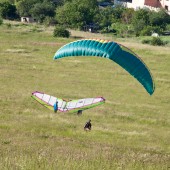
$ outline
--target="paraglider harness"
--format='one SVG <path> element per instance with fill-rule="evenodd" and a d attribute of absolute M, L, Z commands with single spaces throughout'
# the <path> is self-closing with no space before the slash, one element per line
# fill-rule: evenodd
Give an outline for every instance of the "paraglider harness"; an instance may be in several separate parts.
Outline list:
<path fill-rule="evenodd" d="M 77 115 L 82 115 L 82 110 L 78 110 Z"/>

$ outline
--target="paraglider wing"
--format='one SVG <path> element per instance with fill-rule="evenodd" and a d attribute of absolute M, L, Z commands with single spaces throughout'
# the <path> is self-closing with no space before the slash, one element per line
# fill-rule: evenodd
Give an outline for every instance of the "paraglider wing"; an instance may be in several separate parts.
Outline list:
<path fill-rule="evenodd" d="M 95 98 L 88 98 L 76 100 L 74 100 L 67 102 L 67 103 L 65 107 L 64 109 L 63 107 L 63 111 L 76 112 L 79 110 L 83 110 L 81 111 L 95 107 L 104 103 L 105 103 L 105 99 L 102 97 L 97 97 Z"/>
<path fill-rule="evenodd" d="M 56 102 L 57 100 L 58 102 L 58 110 L 61 111 L 62 111 L 62 108 L 65 107 L 66 103 L 67 102 L 59 98 L 57 98 L 53 96 L 51 96 L 47 94 L 40 92 L 36 91 L 34 92 L 33 92 L 31 97 L 33 98 L 41 104 L 46 107 L 50 109 L 50 110 L 54 110 L 54 105 Z"/>
<path fill-rule="evenodd" d="M 152 95 L 155 89 L 155 87 L 153 79 L 151 74 L 148 68 L 142 60 L 133 52 L 124 46 L 112 41 L 111 41 L 84 39 L 85 40 L 80 40 L 72 42 L 67 44 L 62 47 L 55 53 L 54 60 L 57 59 L 65 57 L 74 56 L 95 56 L 107 58 L 113 61 L 118 64 L 133 76 L 141 83 L 149 94 Z"/>
<path fill-rule="evenodd" d="M 31 97 L 33 98 L 41 104 L 46 107 L 50 109 L 50 110 L 54 110 L 54 105 L 58 100 L 58 111 L 63 112 L 68 112 L 68 111 L 73 113 L 78 111 L 79 110 L 84 110 L 89 109 L 93 107 L 95 107 L 104 103 L 105 103 L 105 99 L 103 97 L 89 98 L 82 99 L 76 100 L 72 100 L 68 102 L 63 100 L 64 99 L 57 98 L 41 92 L 39 92 L 35 91 L 37 92 L 33 92 Z"/>

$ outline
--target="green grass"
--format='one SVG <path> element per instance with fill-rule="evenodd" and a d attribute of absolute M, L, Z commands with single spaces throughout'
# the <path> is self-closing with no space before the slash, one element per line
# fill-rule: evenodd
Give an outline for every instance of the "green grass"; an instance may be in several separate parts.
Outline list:
<path fill-rule="evenodd" d="M 142 86 L 124 70 L 114 63 L 108 60 L 100 58 L 81 57 L 65 58 L 54 62 L 53 57 L 58 48 L 67 43 L 75 40 L 75 38 L 65 39 L 52 37 L 52 32 L 53 28 L 44 28 L 43 26 L 14 23 L 9 29 L 5 24 L 0 27 L 0 106 L 0 169 L 22 169 L 31 170 L 44 169 L 85 170 L 89 169 L 96 170 L 126 169 L 133 170 L 143 169 L 150 170 L 167 170 L 170 165 L 170 104 L 170 57 L 170 49 L 169 44 L 164 47 L 157 47 L 141 44 L 140 40 L 134 38 L 125 39 L 113 37 L 104 37 L 98 34 L 88 34 L 72 31 L 73 37 L 94 38 L 102 38 L 114 40 L 130 48 L 143 59 L 150 69 L 155 80 L 156 88 L 155 92 L 153 96 L 149 96 Z M 68 113 L 59 113 L 55 114 L 49 110 L 43 107 L 31 98 L 31 93 L 36 90 L 62 98 L 69 99 L 76 99 L 90 97 L 102 96 L 106 98 L 106 103 L 98 107 L 84 111 L 82 116 Z M 87 133 L 82 130 L 85 123 L 90 118 L 92 121 L 92 131 Z"/>

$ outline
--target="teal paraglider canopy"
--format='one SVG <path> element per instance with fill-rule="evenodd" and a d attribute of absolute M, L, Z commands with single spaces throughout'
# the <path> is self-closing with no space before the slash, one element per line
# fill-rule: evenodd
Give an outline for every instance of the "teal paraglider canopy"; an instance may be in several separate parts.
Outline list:
<path fill-rule="evenodd" d="M 57 59 L 65 57 L 76 56 L 95 56 L 100 57 L 107 58 L 113 61 L 118 64 L 139 81 L 144 87 L 149 94 L 152 95 L 155 89 L 155 85 L 150 71 L 146 65 L 136 54 L 126 47 L 122 45 L 112 41 L 101 40 L 93 39 L 83 39 L 85 40 L 80 40 L 69 43 L 60 48 L 55 54 L 54 59 Z"/>

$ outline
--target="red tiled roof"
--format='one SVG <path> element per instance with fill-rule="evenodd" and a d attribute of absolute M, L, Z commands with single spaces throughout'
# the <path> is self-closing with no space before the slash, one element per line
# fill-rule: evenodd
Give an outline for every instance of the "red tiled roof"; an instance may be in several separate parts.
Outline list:
<path fill-rule="evenodd" d="M 145 0 L 144 5 L 155 7 L 161 7 L 162 6 L 159 0 Z"/>

